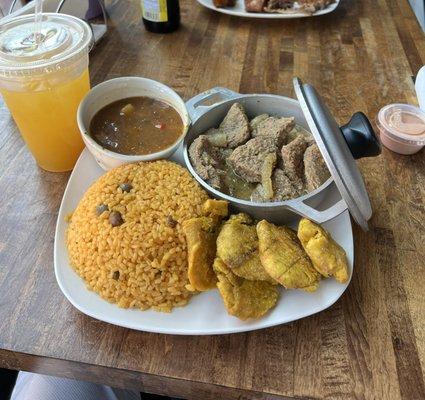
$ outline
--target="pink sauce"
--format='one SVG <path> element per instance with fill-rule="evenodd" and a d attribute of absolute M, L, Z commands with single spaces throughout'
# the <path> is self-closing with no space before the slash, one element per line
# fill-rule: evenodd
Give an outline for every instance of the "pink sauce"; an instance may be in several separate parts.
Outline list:
<path fill-rule="evenodd" d="M 422 119 L 421 116 L 413 114 L 412 112 L 402 111 L 396 111 L 391 114 L 388 119 L 388 123 L 389 127 L 397 131 L 406 135 L 421 136 L 425 136 L 425 120 Z"/>
<path fill-rule="evenodd" d="M 381 109 L 378 115 L 378 126 L 380 130 L 380 135 L 382 143 L 388 148 L 393 151 L 402 154 L 413 154 L 419 151 L 425 144 L 425 112 L 418 108 L 407 104 L 392 104 Z"/>

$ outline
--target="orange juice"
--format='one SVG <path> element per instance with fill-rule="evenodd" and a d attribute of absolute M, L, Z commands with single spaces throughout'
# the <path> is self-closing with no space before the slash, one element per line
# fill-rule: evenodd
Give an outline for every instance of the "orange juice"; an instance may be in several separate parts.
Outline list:
<path fill-rule="evenodd" d="M 8 20 L 0 26 L 0 91 L 27 145 L 40 167 L 49 171 L 57 172 L 71 170 L 84 146 L 77 125 L 76 116 L 79 103 L 90 89 L 88 66 L 88 52 L 92 37 L 91 29 L 85 22 L 75 17 L 63 14 L 44 13 L 40 25 L 34 25 L 34 15 L 26 15 Z"/>
<path fill-rule="evenodd" d="M 72 169 L 84 146 L 77 125 L 76 116 L 78 105 L 90 88 L 88 68 L 81 75 L 72 80 L 39 90 L 18 91 L 0 90 L 5 102 L 9 109 L 26 143 L 30 149 L 40 167 L 49 171 L 66 171 Z"/>

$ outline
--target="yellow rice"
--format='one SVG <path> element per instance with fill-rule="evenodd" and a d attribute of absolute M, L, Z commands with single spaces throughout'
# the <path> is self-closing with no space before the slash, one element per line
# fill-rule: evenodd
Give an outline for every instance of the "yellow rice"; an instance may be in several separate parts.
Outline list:
<path fill-rule="evenodd" d="M 85 194 L 71 218 L 67 234 L 67 244 L 70 262 L 74 269 L 86 282 L 88 288 L 96 292 L 103 298 L 122 307 L 133 307 L 143 309 L 151 308 L 161 311 L 169 311 L 174 307 L 186 304 L 191 294 L 185 287 L 188 283 L 187 272 L 187 253 L 185 237 L 180 226 L 184 220 L 201 215 L 202 204 L 208 197 L 184 167 L 168 161 L 158 161 L 149 163 L 130 164 L 110 171 L 93 184 Z M 122 225 L 113 227 L 108 220 L 111 211 L 119 211 L 124 221 Z M 106 204 L 109 209 L 98 216 L 95 208 L 101 204 Z M 123 183 L 130 183 L 133 187 L 129 193 L 122 191 L 119 185 Z"/>

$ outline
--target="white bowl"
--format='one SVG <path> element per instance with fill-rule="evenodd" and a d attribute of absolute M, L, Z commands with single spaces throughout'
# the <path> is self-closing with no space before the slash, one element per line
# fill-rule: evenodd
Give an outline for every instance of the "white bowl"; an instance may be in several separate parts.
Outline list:
<path fill-rule="evenodd" d="M 92 88 L 79 105 L 77 113 L 77 122 L 83 141 L 98 163 L 104 170 L 108 170 L 124 164 L 168 158 L 173 154 L 186 135 L 190 124 L 190 119 L 184 102 L 178 94 L 170 88 L 163 84 L 150 79 L 139 77 L 121 77 L 106 81 Z M 143 155 L 126 155 L 114 152 L 104 148 L 95 141 L 89 134 L 89 128 L 91 120 L 98 111 L 107 105 L 115 101 L 131 97 L 137 97 L 143 96 L 152 98 L 163 101 L 173 107 L 179 114 L 183 122 L 183 130 L 181 136 L 174 144 L 159 152 Z"/>

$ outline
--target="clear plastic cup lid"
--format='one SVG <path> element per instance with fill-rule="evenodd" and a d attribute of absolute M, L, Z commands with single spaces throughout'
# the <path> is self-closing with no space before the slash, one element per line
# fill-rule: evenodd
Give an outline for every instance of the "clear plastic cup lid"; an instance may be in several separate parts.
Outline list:
<path fill-rule="evenodd" d="M 419 108 L 408 104 L 392 104 L 382 108 L 378 114 L 378 122 L 381 128 L 385 129 L 386 133 L 395 140 L 404 143 L 419 145 L 425 145 L 425 112 Z"/>
<path fill-rule="evenodd" d="M 87 49 L 92 40 L 92 34 L 90 26 L 81 19 L 69 15 L 54 13 L 44 13 L 38 29 L 36 27 L 34 14 L 13 18 L 0 25 L 0 75 L 18 75 L 23 73 L 34 72 L 38 69 L 42 70 L 47 67 L 53 66 L 75 56 L 81 51 Z"/>

